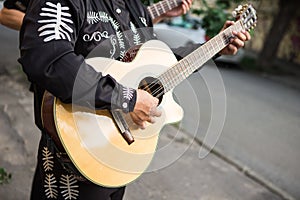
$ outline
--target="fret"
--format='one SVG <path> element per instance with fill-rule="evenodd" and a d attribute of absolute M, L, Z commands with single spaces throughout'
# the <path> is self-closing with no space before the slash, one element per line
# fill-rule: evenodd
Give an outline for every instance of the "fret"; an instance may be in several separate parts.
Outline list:
<path fill-rule="evenodd" d="M 195 56 L 197 55 L 193 53 L 189 55 L 188 56 L 190 60 L 198 61 L 199 59 Z M 197 66 L 197 61 L 196 64 Z"/>
<path fill-rule="evenodd" d="M 157 4 L 154 4 L 153 7 L 154 7 L 157 14 L 156 18 L 158 16 L 160 16 L 159 9 L 158 11 Z"/>
<path fill-rule="evenodd" d="M 160 3 L 161 8 L 164 14 L 165 12 L 166 14 L 165 6 L 164 8 L 163 1 L 158 2 Z"/>
<path fill-rule="evenodd" d="M 225 43 L 223 44 L 224 41 L 222 39 L 221 34 L 219 34 L 216 36 L 218 46 L 218 50 L 219 48 L 220 50 L 223 49 L 223 46 L 220 45 L 225 45 Z"/>
<path fill-rule="evenodd" d="M 181 62 L 179 62 L 178 65 L 178 67 L 183 75 L 185 76 L 185 70 L 184 66 L 181 65 Z"/>
<path fill-rule="evenodd" d="M 174 71 L 173 67 L 172 69 L 168 70 L 169 71 L 168 76 L 169 80 L 169 84 L 168 87 L 172 88 L 172 85 L 176 83 L 173 82 L 175 81 L 174 78 L 173 69 Z"/>
<path fill-rule="evenodd" d="M 229 27 L 204 44 L 184 58 L 171 68 L 169 69 L 159 77 L 165 88 L 165 92 L 169 91 L 199 68 L 208 60 L 212 57 L 222 49 L 229 44 L 230 40 L 233 36 L 232 31 L 234 30 L 239 31 L 242 29 L 241 25 L 238 21 L 237 23 Z"/>
<path fill-rule="evenodd" d="M 175 70 L 176 66 L 172 71 L 172 78 L 173 80 L 171 85 L 170 83 L 170 87 L 172 88 L 177 85 L 179 76 L 178 75 Z"/>
<path fill-rule="evenodd" d="M 189 74 L 191 70 L 192 72 L 193 70 L 193 63 L 188 59 L 190 58 L 186 57 L 185 62 L 184 60 L 186 67 L 187 65 L 188 71 Z"/>
<path fill-rule="evenodd" d="M 181 70 L 182 80 L 183 80 L 189 76 L 189 72 L 188 74 L 187 70 L 185 70 L 184 66 L 183 69 L 181 65 Z"/>
<path fill-rule="evenodd" d="M 214 38 L 215 44 L 215 49 L 217 52 L 221 50 L 220 49 L 218 39 L 217 37 Z"/>
<path fill-rule="evenodd" d="M 176 83 L 176 76 L 177 78 L 176 74 L 177 75 L 175 71 L 174 72 L 174 68 L 173 68 L 170 70 L 171 74 L 170 72 L 170 77 L 172 80 L 170 86 L 172 89 L 173 85 L 177 84 Z"/>
<path fill-rule="evenodd" d="M 168 86 L 170 82 L 170 80 L 169 82 L 170 78 L 168 78 L 168 73 L 167 72 L 169 71 L 166 72 L 160 76 L 158 78 L 163 85 L 165 92 L 169 91 L 171 88 Z"/>
<path fill-rule="evenodd" d="M 175 6 L 175 7 L 179 5 L 178 4 L 177 0 L 173 0 L 173 2 Z"/>
<path fill-rule="evenodd" d="M 165 76 L 165 74 L 162 74 L 162 75 L 158 77 L 158 79 L 162 84 L 164 88 L 165 91 L 168 91 L 169 90 L 167 86 L 168 84 L 168 80 Z"/>
<path fill-rule="evenodd" d="M 215 38 L 214 40 L 213 38 L 212 42 L 213 52 L 218 52 L 219 50 L 218 49 L 218 45 Z"/>
<path fill-rule="evenodd" d="M 177 6 L 178 6 L 178 4 L 177 0 L 161 0 L 163 1 L 159 1 L 159 2 L 147 7 L 147 9 L 149 12 L 152 19 L 153 19 L 174 8 Z"/>
<path fill-rule="evenodd" d="M 188 71 L 189 74 L 191 74 L 195 71 L 193 62 L 189 60 L 189 58 L 188 56 L 186 60 L 185 58 L 186 62 L 186 65 L 189 66 Z"/>
<path fill-rule="evenodd" d="M 148 10 L 152 19 L 156 18 L 155 17 L 152 11 L 152 6 L 151 8 L 149 5 Z"/>
<path fill-rule="evenodd" d="M 186 68 L 184 64 L 181 63 L 183 62 L 179 62 L 177 66 L 178 70 L 182 79 L 183 75 L 184 77 L 185 75 Z"/>
<path fill-rule="evenodd" d="M 214 47 L 214 43 L 213 45 L 214 41 L 215 40 L 211 39 L 208 44 L 209 54 L 212 54 L 210 53 L 215 51 Z"/>
<path fill-rule="evenodd" d="M 200 52 L 204 50 L 201 48 L 198 49 L 200 50 L 193 52 L 195 53 L 190 54 L 194 56 L 192 57 L 194 57 L 196 61 L 196 65 L 199 66 L 200 66 L 201 61 L 203 53 Z"/>
<path fill-rule="evenodd" d="M 179 79 L 182 79 L 183 73 L 182 75 L 183 71 L 181 69 L 181 65 L 176 65 L 176 72 L 178 73 Z"/>
<path fill-rule="evenodd" d="M 170 11 L 172 8 L 169 1 L 168 0 L 166 1 Z"/>
<path fill-rule="evenodd" d="M 207 56 L 207 52 L 209 52 L 209 50 L 207 46 L 207 44 L 209 41 L 203 45 L 203 56 L 202 56 L 205 60 Z"/>
<path fill-rule="evenodd" d="M 179 71 L 180 65 L 176 65 L 175 69 L 176 68 L 177 77 L 176 75 L 176 83 L 181 82 L 182 79 L 183 81 L 182 76 L 182 72 L 180 69 Z"/>
<path fill-rule="evenodd" d="M 189 74 L 189 66 L 187 62 L 187 59 L 183 59 L 182 62 L 185 69 L 185 73 Z"/>

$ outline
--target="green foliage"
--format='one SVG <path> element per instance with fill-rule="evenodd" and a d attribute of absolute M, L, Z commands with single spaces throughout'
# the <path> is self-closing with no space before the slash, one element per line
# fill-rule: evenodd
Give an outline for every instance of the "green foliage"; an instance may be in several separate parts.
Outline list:
<path fill-rule="evenodd" d="M 202 16 L 202 22 L 201 24 L 202 28 L 206 30 L 206 35 L 210 38 L 214 36 L 220 31 L 226 20 L 230 19 L 230 14 L 226 11 L 230 6 L 230 1 L 224 0 L 218 0 L 216 1 L 216 5 L 212 7 L 208 5 L 206 0 L 202 0 L 203 6 L 203 8 L 197 9 L 193 9 L 192 11 L 194 14 Z"/>
<path fill-rule="evenodd" d="M 0 168 L 0 185 L 4 184 L 9 183 L 10 180 L 12 175 L 11 174 L 6 172 L 4 168 Z"/>

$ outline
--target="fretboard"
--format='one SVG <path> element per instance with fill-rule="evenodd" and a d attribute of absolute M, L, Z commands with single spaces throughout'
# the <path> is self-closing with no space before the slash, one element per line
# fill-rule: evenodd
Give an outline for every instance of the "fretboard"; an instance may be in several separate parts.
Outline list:
<path fill-rule="evenodd" d="M 172 67 L 158 77 L 164 87 L 164 93 L 165 93 L 172 89 L 189 76 L 196 70 L 202 67 L 202 65 L 230 43 L 230 39 L 235 36 L 231 32 L 235 31 L 239 32 L 244 29 L 244 28 L 241 22 L 237 21 L 235 24 L 229 27 L 211 39 L 181 60 Z"/>
<path fill-rule="evenodd" d="M 149 12 L 152 19 L 156 18 L 170 10 L 178 6 L 181 2 L 181 0 L 161 0 L 163 1 L 159 1 L 159 2 L 147 7 L 147 9 Z"/>

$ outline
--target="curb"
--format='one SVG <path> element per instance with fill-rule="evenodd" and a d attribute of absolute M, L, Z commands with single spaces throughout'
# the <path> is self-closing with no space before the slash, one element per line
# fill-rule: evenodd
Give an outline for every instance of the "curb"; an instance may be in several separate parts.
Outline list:
<path fill-rule="evenodd" d="M 218 149 L 216 147 L 212 148 L 208 145 L 204 143 L 203 142 L 203 141 L 196 137 L 194 137 L 195 142 L 200 146 L 201 146 L 222 160 L 235 168 L 239 171 L 244 175 L 255 182 L 267 189 L 271 192 L 277 195 L 283 199 L 286 200 L 296 200 L 295 198 L 288 193 L 271 182 L 259 174 L 258 174 L 250 168 L 244 165 L 238 161 L 224 154 Z M 186 131 L 185 130 L 179 129 L 181 132 L 187 135 L 187 137 L 192 138 L 190 134 Z"/>

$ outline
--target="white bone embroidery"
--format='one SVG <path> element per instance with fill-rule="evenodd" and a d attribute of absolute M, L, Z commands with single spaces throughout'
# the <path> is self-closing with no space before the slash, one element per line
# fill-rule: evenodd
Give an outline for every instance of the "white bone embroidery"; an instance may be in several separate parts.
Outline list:
<path fill-rule="evenodd" d="M 76 178 L 72 175 L 62 175 L 60 181 L 61 185 L 60 188 L 62 190 L 61 193 L 65 200 L 68 200 L 77 199 L 78 195 L 79 197 L 79 192 L 78 187 L 80 187 L 76 184 L 77 182 Z"/>
<path fill-rule="evenodd" d="M 137 29 L 133 23 L 131 22 L 130 21 L 130 26 L 133 33 L 133 41 L 135 45 L 137 45 L 141 44 L 141 38 L 139 33 Z"/>
<path fill-rule="evenodd" d="M 43 165 L 45 172 L 48 171 L 52 171 L 54 165 L 53 156 L 51 152 L 49 151 L 47 147 L 44 147 L 42 151 L 43 159 L 42 157 L 43 163 Z"/>
<path fill-rule="evenodd" d="M 56 199 L 58 195 L 57 187 L 56 183 L 56 179 L 54 175 L 52 174 L 46 174 L 44 182 L 45 183 L 44 185 L 46 197 L 49 199 L 50 198 L 52 198 Z"/>
<path fill-rule="evenodd" d="M 66 39 L 69 41 L 71 41 L 70 33 L 73 33 L 73 29 L 67 24 L 73 24 L 73 22 L 71 19 L 71 14 L 67 11 L 69 11 L 69 7 L 65 6 L 62 6 L 60 3 L 54 4 L 50 2 L 46 2 L 47 6 L 42 8 L 42 13 L 41 11 L 40 16 L 46 18 L 42 20 L 38 20 L 38 23 L 43 24 L 38 30 L 40 32 L 39 36 L 46 36 L 46 38 L 44 38 L 44 42 L 48 42 L 52 40 L 55 40 Z"/>
<path fill-rule="evenodd" d="M 123 90 L 123 97 L 128 100 L 131 100 L 133 96 L 134 90 L 134 89 L 128 87 L 124 87 Z"/>

